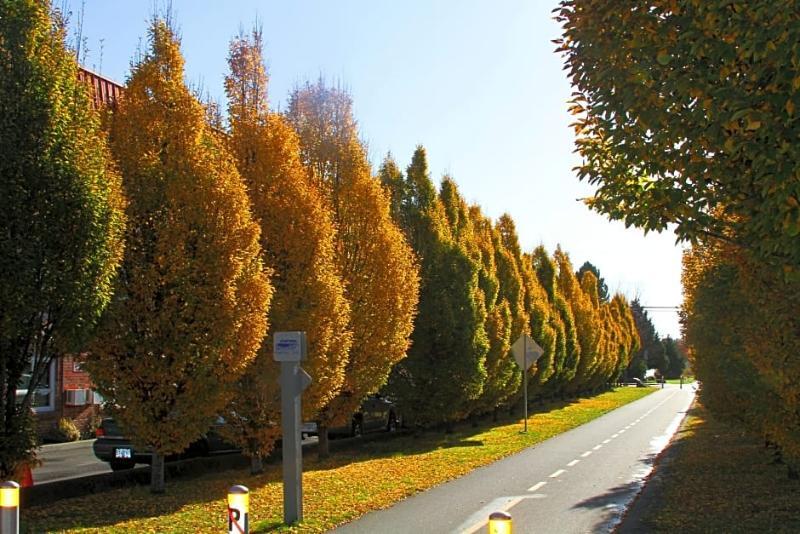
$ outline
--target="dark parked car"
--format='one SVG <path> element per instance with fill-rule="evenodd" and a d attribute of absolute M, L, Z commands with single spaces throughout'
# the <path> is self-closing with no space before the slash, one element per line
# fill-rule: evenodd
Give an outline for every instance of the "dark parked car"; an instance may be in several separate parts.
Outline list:
<path fill-rule="evenodd" d="M 333 437 L 346 436 L 358 436 L 365 433 L 385 431 L 392 432 L 397 430 L 401 425 L 401 418 L 396 406 L 390 399 L 378 394 L 368 396 L 363 402 L 359 410 L 353 415 L 349 426 L 336 427 L 329 429 L 329 436 Z"/>
<path fill-rule="evenodd" d="M 97 458 L 110 464 L 111 469 L 115 471 L 133 468 L 136 463 L 150 464 L 152 460 L 151 450 L 136 448 L 128 437 L 122 431 L 113 418 L 104 418 L 96 432 L 97 438 L 93 445 L 93 451 Z M 218 418 L 206 434 L 194 442 L 181 454 L 168 457 L 167 460 L 236 452 L 240 450 L 235 446 L 224 441 L 216 430 L 225 423 L 222 418 Z"/>

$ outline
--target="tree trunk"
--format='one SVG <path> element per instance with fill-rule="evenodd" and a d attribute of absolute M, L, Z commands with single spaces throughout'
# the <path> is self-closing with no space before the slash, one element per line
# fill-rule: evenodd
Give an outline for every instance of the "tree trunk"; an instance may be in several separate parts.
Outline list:
<path fill-rule="evenodd" d="M 262 456 L 256 453 L 250 457 L 250 474 L 255 475 L 261 474 L 264 472 Z"/>
<path fill-rule="evenodd" d="M 156 494 L 163 494 L 165 491 L 165 459 L 164 455 L 156 452 L 152 452 L 151 479 L 151 493 Z"/>
<path fill-rule="evenodd" d="M 499 409 L 498 407 L 494 407 L 493 411 L 492 420 L 493 422 L 497 422 L 498 420 L 498 413 Z"/>
<path fill-rule="evenodd" d="M 328 434 L 328 428 L 326 424 L 322 424 L 318 422 L 317 424 L 318 440 L 318 459 L 324 459 L 329 457 L 330 453 Z"/>

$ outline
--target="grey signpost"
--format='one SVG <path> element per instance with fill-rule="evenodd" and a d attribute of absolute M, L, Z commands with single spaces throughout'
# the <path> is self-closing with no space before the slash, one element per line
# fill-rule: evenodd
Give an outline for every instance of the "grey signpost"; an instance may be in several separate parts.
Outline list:
<path fill-rule="evenodd" d="M 280 363 L 282 438 L 284 507 L 284 522 L 288 525 L 303 520 L 302 499 L 302 447 L 300 431 L 301 427 L 301 393 L 311 382 L 311 378 L 300 366 L 300 361 L 306 359 L 307 352 L 306 333 L 297 331 L 291 332 L 276 332 L 274 336 L 274 359 Z"/>
<path fill-rule="evenodd" d="M 527 373 L 528 369 L 540 358 L 544 351 L 528 334 L 523 333 L 512 345 L 512 352 L 517 363 L 522 370 L 522 374 L 524 403 L 524 428 L 523 432 L 527 432 L 528 410 L 528 401 L 527 384 L 528 380 Z"/>

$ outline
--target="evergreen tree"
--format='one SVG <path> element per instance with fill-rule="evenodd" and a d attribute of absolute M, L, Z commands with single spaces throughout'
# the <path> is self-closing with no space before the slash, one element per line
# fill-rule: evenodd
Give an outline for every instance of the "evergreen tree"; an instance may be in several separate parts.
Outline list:
<path fill-rule="evenodd" d="M 177 38 L 163 20 L 154 20 L 149 29 L 149 49 L 134 66 L 125 95 L 112 123 L 112 144 L 129 198 L 126 249 L 118 284 L 96 342 L 92 346 L 87 368 L 121 424 L 137 445 L 153 448 L 152 492 L 164 492 L 164 456 L 180 452 L 205 432 L 230 399 L 234 387 L 255 356 L 266 332 L 268 304 L 272 291 L 262 267 L 258 225 L 252 220 L 246 189 L 219 134 L 206 125 L 205 110 L 184 84 L 184 64 Z"/>
<path fill-rule="evenodd" d="M 106 139 L 85 87 L 77 79 L 77 66 L 73 52 L 66 47 L 64 22 L 48 1 L 21 0 L 0 2 L 0 204 L 0 481 L 12 478 L 21 464 L 35 461 L 36 440 L 31 413 L 37 385 L 46 379 L 52 360 L 64 352 L 79 350 L 111 298 L 113 281 L 121 258 L 124 217 L 120 179 L 111 162 Z M 18 399 L 18 386 L 28 392 Z"/>
<path fill-rule="evenodd" d="M 627 369 L 629 378 L 635 378 L 643 379 L 647 369 L 655 368 L 662 372 L 668 368 L 668 361 L 665 357 L 664 346 L 646 310 L 643 309 L 638 299 L 634 299 L 631 303 L 631 309 L 641 343 L 641 347 L 634 355 Z"/>
<path fill-rule="evenodd" d="M 261 457 L 269 453 L 280 434 L 279 364 L 273 358 L 272 332 L 293 330 L 306 331 L 308 341 L 308 360 L 301 365 L 314 379 L 303 395 L 303 415 L 310 420 L 340 392 L 343 382 L 352 336 L 349 330 L 349 310 L 334 254 L 335 229 L 329 208 L 300 160 L 300 147 L 296 134 L 283 116 L 268 110 L 268 81 L 263 59 L 261 30 L 255 29 L 249 36 L 241 35 L 231 42 L 228 61 L 230 72 L 226 79 L 231 136 L 230 147 L 248 189 L 254 215 L 261 226 L 261 243 L 265 264 L 272 268 L 272 282 L 275 288 L 270 311 L 270 333 L 265 339 L 255 361 L 241 379 L 236 395 L 226 411 L 228 437 L 240 445 L 253 460 L 252 471 L 261 471 Z"/>

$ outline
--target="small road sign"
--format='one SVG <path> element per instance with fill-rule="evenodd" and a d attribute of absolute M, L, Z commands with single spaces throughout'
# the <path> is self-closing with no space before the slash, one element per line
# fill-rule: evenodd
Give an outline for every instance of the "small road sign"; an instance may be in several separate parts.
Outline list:
<path fill-rule="evenodd" d="M 529 335 L 523 333 L 515 342 L 512 346 L 512 352 L 519 367 L 526 371 L 541 357 L 544 351 Z"/>

